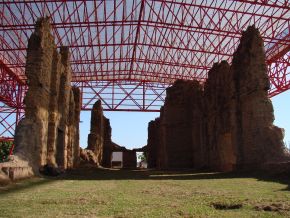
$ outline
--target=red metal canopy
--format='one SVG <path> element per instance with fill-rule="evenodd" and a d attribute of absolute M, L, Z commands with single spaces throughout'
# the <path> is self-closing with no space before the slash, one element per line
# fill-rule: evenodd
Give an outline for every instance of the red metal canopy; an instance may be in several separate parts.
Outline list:
<path fill-rule="evenodd" d="M 284 0 L 173 0 L 103 0 L 64 0 L 60 1 L 46 0 L 0 1 L 0 100 L 4 103 L 0 110 L 0 118 L 4 133 L 0 130 L 0 136 L 10 131 L 12 133 L 17 119 L 12 122 L 7 119 L 13 115 L 20 119 L 19 113 L 23 108 L 22 100 L 25 90 L 25 76 L 24 71 L 27 41 L 33 30 L 37 17 L 50 16 L 57 46 L 68 45 L 72 54 L 71 63 L 73 74 L 73 83 L 81 88 L 82 94 L 82 110 L 88 110 L 97 99 L 101 99 L 105 110 L 118 111 L 158 111 L 163 104 L 165 95 L 165 88 L 177 79 L 197 79 L 202 82 L 206 79 L 208 70 L 214 63 L 223 60 L 231 61 L 232 55 L 238 45 L 241 32 L 251 25 L 258 27 L 265 42 L 265 48 L 269 75 L 271 82 L 270 96 L 276 95 L 290 88 L 289 52 L 290 48 L 290 0 Z"/>

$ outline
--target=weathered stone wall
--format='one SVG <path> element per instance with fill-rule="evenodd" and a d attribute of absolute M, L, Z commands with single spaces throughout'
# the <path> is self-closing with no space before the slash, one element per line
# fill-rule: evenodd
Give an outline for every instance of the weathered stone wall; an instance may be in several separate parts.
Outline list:
<path fill-rule="evenodd" d="M 160 132 L 159 134 L 160 126 L 160 122 L 157 121 L 161 119 L 157 119 L 155 120 L 150 122 L 148 126 L 148 137 L 147 148 L 147 152 L 145 152 L 147 163 L 148 168 L 156 168 L 158 165 L 158 161 L 160 146 L 160 140 L 159 142 L 160 136 Z"/>
<path fill-rule="evenodd" d="M 136 152 L 131 150 L 125 150 L 127 151 L 123 151 L 123 168 L 136 168 L 137 166 L 137 161 Z"/>
<path fill-rule="evenodd" d="M 34 172 L 38 172 L 39 168 L 47 164 L 53 167 L 59 167 L 64 169 L 73 167 L 73 162 L 78 162 L 79 156 L 79 141 L 78 131 L 80 107 L 80 100 L 79 93 L 75 95 L 71 88 L 71 70 L 69 62 L 70 55 L 67 47 L 61 47 L 58 53 L 51 31 L 50 20 L 47 18 L 41 18 L 36 21 L 35 31 L 29 39 L 27 54 L 26 71 L 28 90 L 24 100 L 25 106 L 25 118 L 18 123 L 15 134 L 15 155 L 18 157 L 13 160 L 20 158 L 27 161 L 33 168 Z"/>
<path fill-rule="evenodd" d="M 160 118 L 157 118 L 149 123 L 148 128 L 148 136 L 147 145 L 140 149 L 144 152 L 146 159 L 148 168 L 168 168 L 167 159 L 167 153 L 165 144 L 166 140 L 166 125 L 163 125 L 162 120 L 164 112 L 164 107 L 161 107 L 161 109 Z M 139 151 L 139 149 L 135 149 L 135 151 Z"/>
<path fill-rule="evenodd" d="M 90 132 L 88 135 L 88 147 L 81 151 L 82 165 L 91 164 L 98 166 L 106 167 L 110 168 L 111 166 L 112 153 L 115 151 L 123 152 L 123 168 L 136 168 L 137 162 L 136 151 L 132 150 L 129 150 L 124 147 L 120 146 L 112 141 L 111 137 L 112 133 L 112 129 L 110 125 L 110 120 L 105 117 L 103 113 L 103 109 L 100 100 L 95 102 L 91 111 L 91 123 Z"/>
<path fill-rule="evenodd" d="M 91 111 L 91 121 L 90 132 L 88 136 L 88 145 L 87 149 L 93 151 L 96 156 L 98 160 L 98 164 L 100 165 L 102 161 L 104 142 L 104 127 L 105 129 L 103 111 L 100 99 L 93 106 L 92 110 Z"/>
<path fill-rule="evenodd" d="M 191 113 L 189 117 L 188 118 L 191 123 L 191 128 L 192 152 L 191 154 L 193 158 L 192 166 L 199 169 L 200 168 L 204 168 L 205 166 L 205 161 L 204 163 L 206 153 L 205 152 L 205 147 L 203 146 L 205 143 L 204 121 L 205 117 L 203 113 L 205 109 L 203 97 L 203 89 L 201 85 L 197 82 L 195 80 L 192 86 L 192 88 L 190 102 Z"/>
<path fill-rule="evenodd" d="M 203 116 L 201 116 L 203 112 L 203 95 L 202 86 L 196 81 L 187 81 L 177 80 L 173 86 L 167 89 L 167 94 L 164 107 L 162 111 L 161 122 L 161 126 L 157 131 L 157 135 L 158 133 L 163 144 L 159 145 L 159 154 L 161 154 L 161 158 L 158 165 L 168 168 L 183 168 L 196 166 L 199 167 L 203 167 L 203 148 L 202 144 L 204 139 L 203 134 Z M 166 150 L 166 155 L 162 155 L 162 151 Z"/>
<path fill-rule="evenodd" d="M 113 147 L 111 137 L 112 129 L 110 125 L 110 120 L 105 117 L 104 118 L 104 140 L 103 151 L 102 166 L 105 167 L 111 167 L 111 162 Z"/>
<path fill-rule="evenodd" d="M 58 109 L 61 116 L 58 127 L 57 151 L 57 165 L 63 168 L 68 168 L 68 158 L 71 153 L 68 153 L 68 149 L 70 142 L 70 125 L 71 119 L 74 115 L 69 113 L 74 111 L 72 108 L 70 111 L 70 106 L 74 108 L 73 98 L 71 90 L 71 71 L 69 62 L 70 58 L 70 54 L 67 47 L 61 47 L 60 50 L 61 58 L 61 62 L 63 66 L 63 71 L 61 72 L 59 90 Z"/>
<path fill-rule="evenodd" d="M 207 149 L 207 157 L 208 161 L 207 165 L 212 167 L 212 168 L 224 171 L 232 170 L 236 162 L 236 154 L 233 141 L 233 129 L 235 125 L 235 109 L 234 88 L 232 72 L 230 70 L 230 65 L 225 61 L 222 62 L 213 66 L 208 73 L 208 78 L 205 84 L 204 90 L 205 108 L 206 143 L 205 145 Z"/>
<path fill-rule="evenodd" d="M 161 117 L 162 123 L 165 129 L 166 135 L 165 141 L 164 141 L 167 153 L 168 163 L 168 168 L 185 167 L 191 167 L 192 163 L 192 145 L 191 124 L 190 119 L 188 119 L 191 115 L 190 99 L 192 91 L 191 88 L 193 84 L 192 81 L 185 81 L 177 80 L 174 86 L 167 89 L 166 94 L 163 117 Z"/>
<path fill-rule="evenodd" d="M 272 103 L 268 97 L 269 81 L 266 68 L 263 41 L 256 27 L 249 27 L 242 35 L 240 44 L 234 55 L 232 67 L 225 61 L 214 65 L 208 74 L 208 78 L 203 87 L 196 81 L 177 81 L 168 89 L 164 107 L 161 111 L 160 123 L 153 121 L 149 123 L 148 154 L 149 166 L 155 166 L 165 168 L 185 168 L 189 167 L 200 168 L 205 167 L 223 171 L 227 171 L 239 168 L 253 168 L 270 161 L 281 160 L 283 156 L 283 130 L 273 125 L 274 117 Z"/>
<path fill-rule="evenodd" d="M 233 57 L 232 70 L 234 75 L 236 107 L 235 106 L 236 115 L 235 136 L 234 140 L 237 150 L 237 165 L 243 167 L 254 167 L 267 161 L 280 159 L 283 154 L 283 130 L 273 125 L 274 118 L 273 107 L 267 92 L 270 87 L 269 79 L 267 73 L 265 55 L 263 41 L 258 31 L 255 27 L 251 26 L 242 35 L 241 41 Z"/>
<path fill-rule="evenodd" d="M 50 83 L 50 89 L 51 95 L 50 93 L 49 113 L 48 124 L 48 128 L 47 153 L 48 151 L 47 158 L 47 163 L 51 165 L 56 166 L 56 150 L 57 128 L 59 124 L 60 118 L 60 114 L 58 108 L 59 92 L 60 78 L 62 69 L 61 58 L 60 54 L 58 53 L 56 49 L 54 51 L 52 65 L 51 81 L 55 81 Z"/>
<path fill-rule="evenodd" d="M 73 145 L 72 153 L 73 159 L 73 167 L 75 168 L 79 166 L 80 160 L 80 147 L 79 142 L 80 136 L 79 125 L 80 121 L 81 103 L 81 95 L 80 90 L 79 88 L 74 86 L 72 88 L 74 99 L 75 106 L 74 111 L 74 132 L 75 130 Z"/>
<path fill-rule="evenodd" d="M 72 89 L 70 91 L 69 110 L 69 115 L 67 118 L 68 122 L 67 126 L 68 130 L 68 135 L 67 140 L 68 138 L 67 147 L 67 168 L 73 168 L 73 154 L 75 135 L 75 124 L 74 126 L 75 117 L 74 112 L 75 114 L 75 106 L 74 97 Z"/>
<path fill-rule="evenodd" d="M 38 167 L 47 163 L 47 155 L 48 123 L 49 112 L 48 111 L 50 100 L 51 72 L 53 71 L 52 66 L 54 52 L 56 48 L 55 46 L 53 37 L 50 32 L 50 22 L 46 19 L 36 21 L 35 31 L 29 39 L 28 44 L 26 66 L 25 73 L 27 77 L 27 83 L 29 88 L 25 97 L 24 102 L 26 106 L 25 109 L 25 118 L 18 124 L 15 134 L 15 145 L 16 143 L 15 151 L 18 155 L 28 159 L 36 170 Z"/>
<path fill-rule="evenodd" d="M 111 134 L 112 130 L 110 125 L 110 121 L 103 114 L 103 110 L 100 99 L 93 105 L 93 107 L 91 113 L 91 125 L 90 132 L 88 136 L 88 145 L 87 150 L 89 150 L 93 151 L 97 159 L 97 165 L 101 165 L 105 167 L 111 167 L 111 156 L 114 148 L 113 147 L 113 143 L 111 139 Z"/>
<path fill-rule="evenodd" d="M 164 117 L 164 106 L 162 106 L 160 111 L 160 118 L 155 119 L 159 128 L 155 129 L 157 130 L 160 137 L 159 138 L 159 145 L 157 163 L 157 167 L 160 168 L 168 168 L 168 159 L 166 147 L 165 141 L 166 143 L 166 135 L 167 137 L 166 131 L 166 127 L 167 126 L 163 125 L 163 121 L 164 120 L 160 119 Z"/>

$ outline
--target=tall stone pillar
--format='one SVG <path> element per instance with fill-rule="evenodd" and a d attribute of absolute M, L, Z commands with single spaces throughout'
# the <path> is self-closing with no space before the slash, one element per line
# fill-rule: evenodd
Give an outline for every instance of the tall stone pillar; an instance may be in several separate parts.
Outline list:
<path fill-rule="evenodd" d="M 104 140 L 103 149 L 102 162 L 102 166 L 105 167 L 111 167 L 111 161 L 113 149 L 112 144 L 111 135 L 112 129 L 110 125 L 110 120 L 104 117 Z"/>
<path fill-rule="evenodd" d="M 80 137 L 79 128 L 80 119 L 81 103 L 81 96 L 80 89 L 77 87 L 72 87 L 73 94 L 74 98 L 75 105 L 74 112 L 74 125 L 75 131 L 73 147 L 73 167 L 75 168 L 79 166 L 80 158 L 80 148 L 79 141 Z"/>
<path fill-rule="evenodd" d="M 242 35 L 239 45 L 233 57 L 232 70 L 234 75 L 236 104 L 236 118 L 235 139 L 235 143 L 237 147 L 238 154 L 237 164 L 243 167 L 255 167 L 267 161 L 281 158 L 283 151 L 283 133 L 281 129 L 273 125 L 274 118 L 273 107 L 271 101 L 268 97 L 268 91 L 270 87 L 269 79 L 267 73 L 266 62 L 263 41 L 258 31 L 254 26 L 250 26 Z"/>
<path fill-rule="evenodd" d="M 47 163 L 51 165 L 52 166 L 57 167 L 56 158 L 56 146 L 59 122 L 61 117 L 59 111 L 58 106 L 59 92 L 60 78 L 63 66 L 62 65 L 61 61 L 61 57 L 55 48 L 53 55 L 52 68 L 51 76 L 50 93 L 49 113 L 48 124 L 48 131 L 47 148 L 48 152 L 47 157 Z"/>
<path fill-rule="evenodd" d="M 49 115 L 48 111 L 51 91 L 50 90 L 51 82 L 52 60 L 56 48 L 54 43 L 54 39 L 50 32 L 51 28 L 50 23 L 48 18 L 42 18 L 37 20 L 35 27 L 35 31 L 29 39 L 28 44 L 26 66 L 25 73 L 27 77 L 28 90 L 24 100 L 25 108 L 25 118 L 21 120 L 16 129 L 15 136 L 15 153 L 19 156 L 21 156 L 30 161 L 35 171 L 38 171 L 38 167 L 47 164 L 47 158 L 48 120 Z"/>
<path fill-rule="evenodd" d="M 88 145 L 87 149 L 92 150 L 96 156 L 98 160 L 98 163 L 101 164 L 103 151 L 104 137 L 104 120 L 103 111 L 100 100 L 98 100 L 93 106 L 93 108 L 91 112 L 91 126 L 90 133 L 88 136 Z"/>
<path fill-rule="evenodd" d="M 68 126 L 69 116 L 69 107 L 71 91 L 71 70 L 69 62 L 70 58 L 70 54 L 68 48 L 69 47 L 61 47 L 60 50 L 61 58 L 61 62 L 63 66 L 63 71 L 61 72 L 60 81 L 59 91 L 58 106 L 59 113 L 61 114 L 60 122 L 58 128 L 57 151 L 57 155 L 56 157 L 58 166 L 65 169 L 67 168 L 67 149 L 69 141 L 69 130 Z"/>
<path fill-rule="evenodd" d="M 26 71 L 28 90 L 24 100 L 25 106 L 25 118 L 20 121 L 16 128 L 15 137 L 15 153 L 14 162 L 18 161 L 19 167 L 14 165 L 15 171 L 25 163 L 26 168 L 32 165 L 34 173 L 42 172 L 47 174 L 50 168 L 60 167 L 65 169 L 73 166 L 74 158 L 78 163 L 79 155 L 79 132 L 80 96 L 79 91 L 72 91 L 71 86 L 71 80 L 70 55 L 67 47 L 61 47 L 59 53 L 54 42 L 54 38 L 51 33 L 50 18 L 39 18 L 36 23 L 34 32 L 29 39 L 27 54 Z M 76 151 L 74 154 L 74 147 Z"/>
<path fill-rule="evenodd" d="M 71 169 L 72 167 L 73 169 L 73 154 L 75 135 L 75 104 L 73 91 L 74 90 L 70 89 L 70 94 L 69 109 L 68 118 L 67 116 L 68 123 L 67 127 L 68 131 L 67 148 L 67 157 L 66 155 L 67 163 L 67 168 Z"/>

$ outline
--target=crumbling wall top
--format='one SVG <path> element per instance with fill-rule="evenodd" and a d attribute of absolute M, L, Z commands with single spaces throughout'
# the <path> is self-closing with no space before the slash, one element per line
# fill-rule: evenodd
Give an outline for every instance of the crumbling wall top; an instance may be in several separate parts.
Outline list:
<path fill-rule="evenodd" d="M 61 59 L 62 63 L 65 67 L 69 66 L 70 56 L 69 47 L 65 46 L 61 46 L 60 49 Z"/>

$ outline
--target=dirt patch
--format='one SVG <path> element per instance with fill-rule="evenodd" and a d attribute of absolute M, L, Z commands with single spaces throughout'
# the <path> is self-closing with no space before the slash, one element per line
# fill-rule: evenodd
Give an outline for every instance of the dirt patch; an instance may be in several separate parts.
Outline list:
<path fill-rule="evenodd" d="M 190 214 L 180 210 L 178 211 L 177 212 L 178 217 L 189 218 L 193 218 L 194 216 Z"/>
<path fill-rule="evenodd" d="M 212 203 L 212 205 L 215 209 L 220 210 L 230 210 L 239 209 L 243 207 L 244 206 L 240 203 L 224 203 L 218 202 L 216 203 Z"/>
<path fill-rule="evenodd" d="M 290 205 L 288 205 L 280 203 L 271 203 L 273 204 L 263 205 L 256 205 L 254 208 L 259 211 L 272 211 L 277 212 L 290 211 Z"/>
<path fill-rule="evenodd" d="M 3 186 L 8 186 L 6 185 L 10 184 L 10 180 L 8 176 L 3 172 L 2 171 L 0 167 L 0 187 Z"/>

